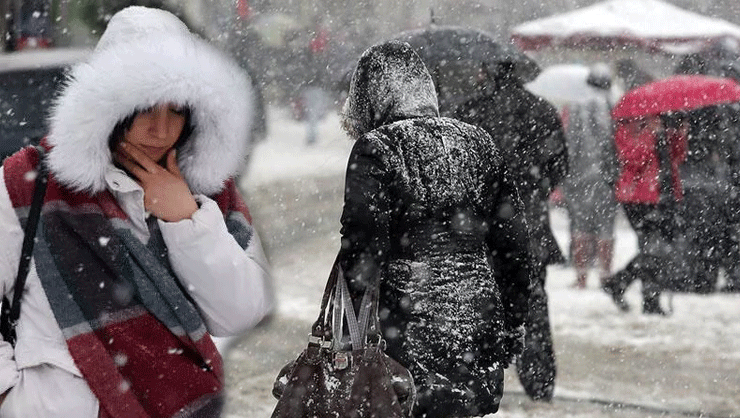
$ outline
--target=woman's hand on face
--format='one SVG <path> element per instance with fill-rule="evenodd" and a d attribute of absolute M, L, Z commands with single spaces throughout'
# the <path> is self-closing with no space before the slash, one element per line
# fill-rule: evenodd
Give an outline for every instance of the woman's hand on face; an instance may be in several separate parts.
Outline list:
<path fill-rule="evenodd" d="M 198 208 L 197 204 L 177 165 L 175 149 L 170 150 L 166 156 L 166 169 L 151 159 L 142 151 L 133 145 L 122 142 L 115 154 L 116 161 L 122 165 L 133 175 L 144 190 L 144 201 L 145 209 L 164 221 L 169 222 L 175 222 L 185 219 L 189 219 Z"/>

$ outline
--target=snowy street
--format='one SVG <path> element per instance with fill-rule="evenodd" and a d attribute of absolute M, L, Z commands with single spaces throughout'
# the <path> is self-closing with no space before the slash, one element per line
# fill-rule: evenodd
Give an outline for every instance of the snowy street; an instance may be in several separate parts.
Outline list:
<path fill-rule="evenodd" d="M 671 307 L 674 313 L 666 318 L 641 314 L 639 283 L 630 287 L 626 297 L 632 308 L 629 313 L 621 313 L 599 286 L 594 270 L 585 291 L 569 288 L 575 277 L 573 268 L 555 265 L 548 270 L 547 284 L 558 369 L 554 401 L 549 404 L 533 403 L 525 397 L 512 367 L 508 368 L 504 399 L 497 417 L 648 417 L 665 416 L 740 417 L 740 294 L 665 294 L 662 304 Z M 332 114 L 321 122 L 318 143 L 310 147 L 304 144 L 305 126 L 290 118 L 284 109 L 269 108 L 269 137 L 257 146 L 241 186 L 273 268 L 278 308 L 273 318 L 243 338 L 224 345 L 228 390 L 227 418 L 269 418 L 276 401 L 270 393 L 274 379 L 281 367 L 296 357 L 306 345 L 311 323 L 316 319 L 325 281 L 339 245 L 339 217 L 342 209 L 343 177 L 347 156 L 352 144 L 340 130 L 338 115 Z M 635 236 L 622 216 L 618 218 L 614 270 L 623 267 L 635 253 Z M 552 226 L 562 249 L 568 246 L 567 217 L 563 209 L 552 209 Z"/>

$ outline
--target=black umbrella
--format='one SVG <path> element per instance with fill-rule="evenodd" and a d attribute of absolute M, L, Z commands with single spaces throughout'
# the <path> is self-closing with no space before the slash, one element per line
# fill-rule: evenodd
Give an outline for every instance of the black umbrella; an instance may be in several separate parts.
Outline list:
<path fill-rule="evenodd" d="M 688 75 L 692 74 L 707 75 L 733 79 L 740 82 L 740 58 L 726 58 L 718 60 L 712 60 L 701 54 L 697 53 L 693 53 L 683 57 L 674 70 L 674 74 L 684 74 Z"/>
<path fill-rule="evenodd" d="M 447 26 L 432 26 L 428 28 L 406 31 L 397 35 L 392 39 L 408 42 L 421 57 L 434 79 L 439 94 L 440 106 L 442 113 L 474 92 L 477 83 L 480 69 L 484 66 L 490 75 L 501 75 L 502 70 L 509 73 L 524 83 L 534 80 L 540 72 L 538 64 L 512 44 L 498 42 L 488 33 L 475 29 Z"/>

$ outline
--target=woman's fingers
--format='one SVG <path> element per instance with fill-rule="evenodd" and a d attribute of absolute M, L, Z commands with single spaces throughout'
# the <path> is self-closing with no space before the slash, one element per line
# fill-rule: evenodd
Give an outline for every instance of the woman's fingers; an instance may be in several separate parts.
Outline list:
<path fill-rule="evenodd" d="M 183 178 L 178 166 L 177 161 L 176 151 L 174 148 L 168 152 L 166 161 L 167 167 L 167 171 L 173 174 L 179 178 Z"/>
<path fill-rule="evenodd" d="M 137 147 L 128 143 L 122 142 L 120 146 L 122 151 L 132 160 L 148 172 L 152 173 L 156 173 L 161 167 L 156 162 L 151 159 L 142 151 Z"/>
<path fill-rule="evenodd" d="M 141 180 L 142 176 L 147 174 L 147 171 L 145 170 L 137 163 L 126 154 L 119 152 L 114 153 L 114 159 L 138 179 Z"/>

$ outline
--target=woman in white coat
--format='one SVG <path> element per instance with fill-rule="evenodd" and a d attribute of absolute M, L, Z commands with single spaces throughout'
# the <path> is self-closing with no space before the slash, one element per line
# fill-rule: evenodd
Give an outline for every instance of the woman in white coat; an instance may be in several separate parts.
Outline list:
<path fill-rule="evenodd" d="M 133 6 L 114 15 L 90 58 L 73 68 L 50 116 L 50 133 L 43 142 L 48 180 L 30 271 L 21 301 L 16 345 L 0 340 L 0 417 L 218 417 L 223 403 L 223 366 L 210 336 L 235 336 L 254 326 L 273 309 L 269 268 L 247 209 L 231 179 L 244 161 L 252 109 L 249 80 L 237 65 L 188 30 L 174 15 L 161 10 Z M 0 171 L 0 280 L 4 295 L 12 295 L 34 183 L 28 174 L 37 172 L 39 161 L 37 150 L 29 146 L 5 160 Z"/>

